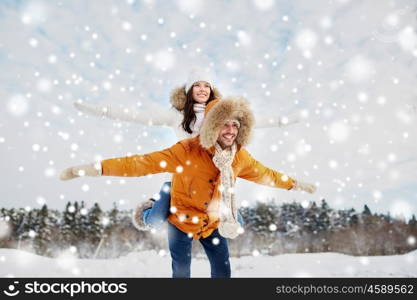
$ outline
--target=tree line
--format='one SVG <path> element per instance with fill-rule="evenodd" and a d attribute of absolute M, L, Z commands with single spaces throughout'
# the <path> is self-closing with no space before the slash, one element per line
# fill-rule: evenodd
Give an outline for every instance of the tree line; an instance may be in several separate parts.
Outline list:
<path fill-rule="evenodd" d="M 354 209 L 336 210 L 330 208 L 324 198 L 319 205 L 312 201 L 307 207 L 295 202 L 278 205 L 275 199 L 264 202 L 256 202 L 253 206 L 243 207 L 239 210 L 245 222 L 245 233 L 230 241 L 229 246 L 231 256 L 251 255 L 255 250 L 268 255 L 274 255 L 286 253 L 336 252 L 354 255 L 386 255 L 401 254 L 417 249 L 417 223 L 415 215 L 409 220 L 394 218 L 387 214 L 372 213 L 366 204 L 362 212 L 358 212 Z M 22 249 L 44 256 L 57 257 L 64 251 L 70 251 L 79 258 L 115 258 L 133 251 L 150 250 L 168 250 L 165 228 L 145 232 L 136 230 L 131 223 L 132 210 L 120 210 L 115 203 L 110 211 L 103 211 L 97 203 L 88 209 L 83 202 L 68 202 L 63 211 L 53 210 L 44 205 L 40 209 L 0 208 L 0 247 Z M 203 250 L 196 242 L 193 248 L 194 255 Z"/>

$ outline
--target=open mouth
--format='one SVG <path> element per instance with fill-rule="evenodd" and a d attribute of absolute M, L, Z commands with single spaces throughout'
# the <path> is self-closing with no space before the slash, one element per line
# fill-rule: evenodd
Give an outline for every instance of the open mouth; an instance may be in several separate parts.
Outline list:
<path fill-rule="evenodd" d="M 225 134 L 227 135 L 223 135 L 223 137 L 226 141 L 230 141 L 229 142 L 234 140 L 235 136 L 236 135 L 229 134 Z"/>

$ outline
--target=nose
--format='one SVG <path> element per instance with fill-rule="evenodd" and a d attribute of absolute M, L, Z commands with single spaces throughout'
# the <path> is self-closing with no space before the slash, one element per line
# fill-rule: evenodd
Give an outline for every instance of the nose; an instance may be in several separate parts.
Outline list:
<path fill-rule="evenodd" d="M 233 132 L 234 127 L 233 124 L 226 124 L 226 130 L 228 133 Z"/>

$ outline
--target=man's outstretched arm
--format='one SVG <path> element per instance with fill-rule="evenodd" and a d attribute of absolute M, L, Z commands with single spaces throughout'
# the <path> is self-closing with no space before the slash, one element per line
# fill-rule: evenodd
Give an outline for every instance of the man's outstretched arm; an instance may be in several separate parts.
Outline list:
<path fill-rule="evenodd" d="M 110 176 L 135 177 L 144 176 L 150 174 L 165 173 L 163 172 L 174 173 L 181 162 L 178 157 L 184 157 L 184 148 L 179 142 L 173 146 L 164 150 L 142 155 L 137 155 L 108 159 L 104 160 L 100 162 L 72 167 L 66 169 L 61 173 L 60 178 L 62 180 L 68 180 L 84 176 Z"/>
<path fill-rule="evenodd" d="M 256 183 L 273 187 L 286 189 L 289 190 L 303 191 L 311 193 L 315 193 L 316 187 L 312 184 L 301 182 L 290 177 L 284 174 L 277 171 L 271 169 L 265 166 L 261 163 L 253 158 L 244 148 L 239 151 L 243 151 L 239 163 L 243 165 L 239 172 L 236 176 Z"/>

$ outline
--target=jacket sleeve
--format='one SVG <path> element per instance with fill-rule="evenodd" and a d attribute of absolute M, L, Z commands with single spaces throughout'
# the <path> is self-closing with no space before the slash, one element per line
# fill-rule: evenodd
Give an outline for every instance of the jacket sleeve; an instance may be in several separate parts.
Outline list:
<path fill-rule="evenodd" d="M 239 174 L 238 172 L 237 177 L 258 183 L 259 184 L 265 185 L 278 188 L 288 189 L 288 190 L 292 189 L 295 184 L 295 180 L 288 176 L 277 171 L 271 169 L 265 166 L 261 163 L 254 159 L 245 149 L 241 149 L 242 153 L 239 164 L 243 165 L 243 168 L 239 169 Z"/>
<path fill-rule="evenodd" d="M 111 176 L 134 177 L 144 176 L 150 174 L 165 173 L 163 172 L 172 173 L 178 171 L 177 167 L 183 167 L 184 165 L 182 162 L 181 157 L 185 157 L 185 151 L 184 146 L 178 143 L 173 146 L 164 150 L 142 155 L 137 155 L 104 160 L 101 162 L 102 168 L 102 176 Z"/>
<path fill-rule="evenodd" d="M 277 116 L 279 115 L 272 116 L 268 116 L 257 114 L 255 116 L 256 123 L 255 124 L 255 128 L 272 128 L 279 127 L 279 128 L 283 127 L 297 123 L 299 123 L 301 119 L 300 114 L 298 111 L 297 113 L 291 114 L 287 116 Z"/>
<path fill-rule="evenodd" d="M 159 109 L 148 109 L 142 108 L 140 109 L 123 107 L 119 107 L 115 105 L 98 105 L 90 104 L 83 102 L 73 102 L 76 109 L 86 114 L 110 119 L 136 123 L 147 126 L 174 126 L 175 124 L 174 120 L 176 119 L 175 112 L 171 109 L 165 109 L 167 108 Z"/>

